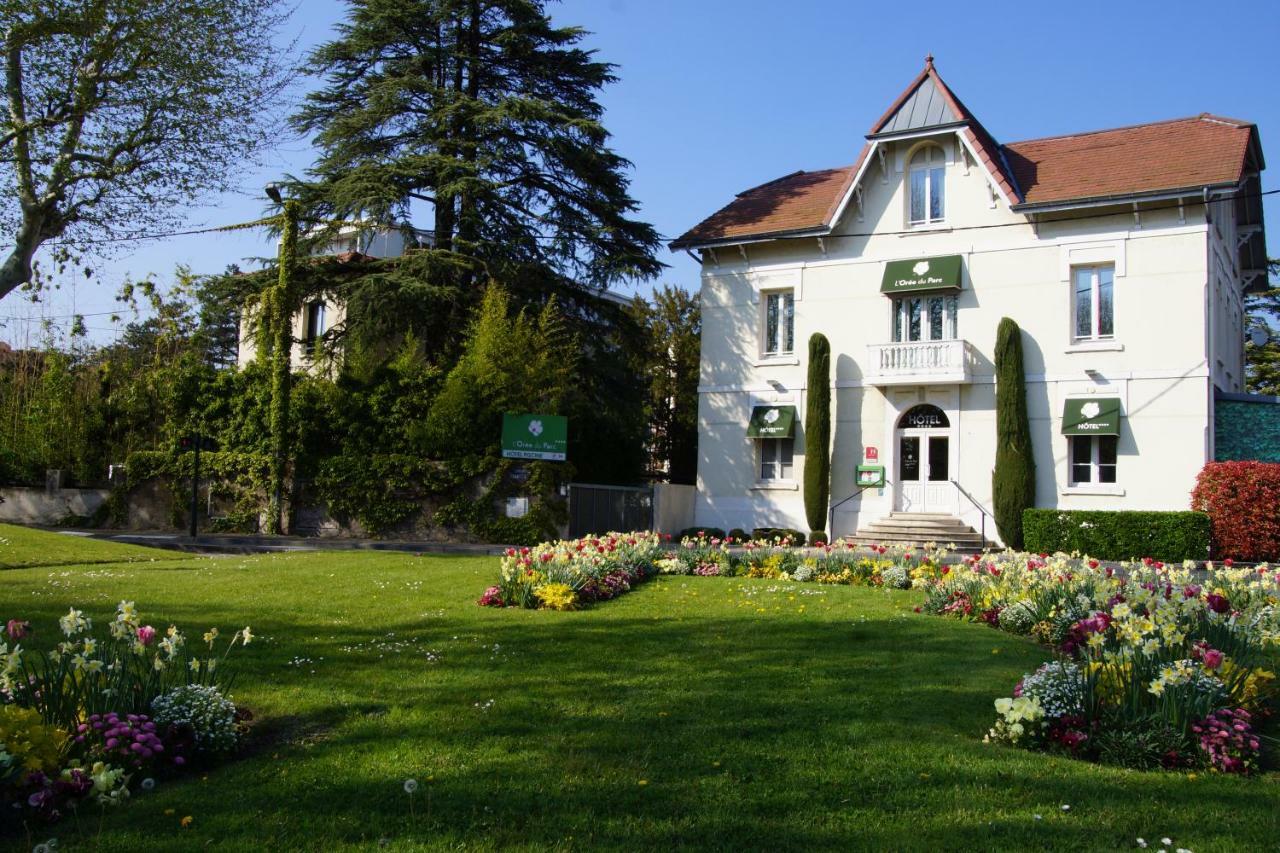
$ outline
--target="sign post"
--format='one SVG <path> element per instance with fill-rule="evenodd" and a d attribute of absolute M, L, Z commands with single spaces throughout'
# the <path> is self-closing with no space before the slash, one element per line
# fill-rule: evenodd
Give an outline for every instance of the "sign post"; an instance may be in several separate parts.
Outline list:
<path fill-rule="evenodd" d="M 200 452 L 202 448 L 212 451 L 216 450 L 217 446 L 214 440 L 197 432 L 189 436 L 184 436 L 179 440 L 180 451 L 194 450 L 192 485 L 192 489 L 190 505 L 189 530 L 190 537 L 194 539 L 197 533 L 198 493 L 200 474 Z"/>

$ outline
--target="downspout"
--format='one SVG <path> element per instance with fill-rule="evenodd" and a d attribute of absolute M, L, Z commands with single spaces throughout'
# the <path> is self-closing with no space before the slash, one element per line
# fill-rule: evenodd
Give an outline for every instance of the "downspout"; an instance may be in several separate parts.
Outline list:
<path fill-rule="evenodd" d="M 1205 361 L 1208 376 L 1205 391 L 1207 397 L 1206 404 L 1207 418 L 1204 437 L 1204 463 L 1211 462 L 1214 458 L 1215 429 L 1214 384 L 1213 326 L 1214 322 L 1213 303 L 1213 292 L 1211 284 L 1211 265 L 1213 224 L 1210 212 L 1210 193 L 1207 186 L 1202 191 L 1204 215 L 1206 225 L 1204 254 L 1205 262 L 1204 305 L 1205 329 L 1204 335 Z"/>

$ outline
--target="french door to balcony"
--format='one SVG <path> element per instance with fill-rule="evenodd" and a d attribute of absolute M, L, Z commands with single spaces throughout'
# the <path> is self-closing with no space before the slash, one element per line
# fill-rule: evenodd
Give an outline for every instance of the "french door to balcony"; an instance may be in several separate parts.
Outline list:
<path fill-rule="evenodd" d="M 955 513 L 955 490 L 951 483 L 950 460 L 950 436 L 948 431 L 910 429 L 898 431 L 898 470 L 897 509 L 904 512 L 929 513 Z"/>

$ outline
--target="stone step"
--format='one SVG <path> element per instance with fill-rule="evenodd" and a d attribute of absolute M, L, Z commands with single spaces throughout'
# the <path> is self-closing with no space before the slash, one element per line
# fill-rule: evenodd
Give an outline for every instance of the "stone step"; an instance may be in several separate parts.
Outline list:
<path fill-rule="evenodd" d="M 956 546 L 952 550 L 957 553 L 970 554 L 980 553 L 987 547 L 991 547 L 993 543 L 988 543 L 984 546 L 979 537 L 975 537 L 971 540 L 941 539 L 921 539 L 917 537 L 865 537 L 856 535 L 852 537 L 846 537 L 845 541 L 866 548 L 873 546 L 902 546 L 916 548 L 922 548 L 928 541 L 940 546 Z"/>
<path fill-rule="evenodd" d="M 941 545 L 955 545 L 957 550 L 970 553 L 981 551 L 990 542 L 984 542 L 981 534 L 955 516 L 942 513 L 916 513 L 894 512 L 857 530 L 851 540 L 861 545 L 893 545 L 919 547 L 925 543 L 931 542 Z"/>
<path fill-rule="evenodd" d="M 882 528 L 888 530 L 969 530 L 969 525 L 958 519 L 895 519 L 890 517 L 869 523 L 867 528 Z"/>

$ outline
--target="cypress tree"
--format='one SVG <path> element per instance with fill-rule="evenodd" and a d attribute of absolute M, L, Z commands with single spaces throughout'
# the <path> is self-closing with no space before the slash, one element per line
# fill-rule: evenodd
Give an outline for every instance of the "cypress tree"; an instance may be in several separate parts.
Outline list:
<path fill-rule="evenodd" d="M 830 489 L 830 442 L 831 432 L 830 369 L 830 343 L 822 333 L 814 333 L 809 339 L 808 390 L 805 425 L 804 501 L 806 516 L 811 534 L 825 532 Z"/>
<path fill-rule="evenodd" d="M 1001 538 L 1008 547 L 1019 548 L 1023 546 L 1023 511 L 1035 505 L 1035 472 L 1026 402 L 1026 391 L 1020 328 L 1015 321 L 1006 317 L 999 323 L 995 350 L 997 442 L 995 466 L 993 473 L 993 496 L 995 521 Z"/>

